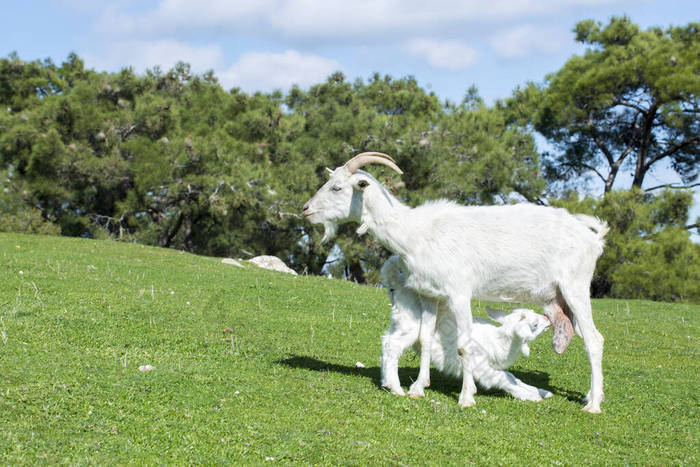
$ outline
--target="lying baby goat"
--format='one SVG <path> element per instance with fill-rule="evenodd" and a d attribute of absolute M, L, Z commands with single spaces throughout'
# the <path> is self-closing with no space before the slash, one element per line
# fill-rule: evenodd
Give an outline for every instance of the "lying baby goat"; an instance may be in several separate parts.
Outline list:
<path fill-rule="evenodd" d="M 497 388 L 507 392 L 517 399 L 536 401 L 553 396 L 551 392 L 531 386 L 521 381 L 505 369 L 511 365 L 521 355 L 529 356 L 529 343 L 550 327 L 549 319 L 528 309 L 516 309 L 510 314 L 487 307 L 488 316 L 502 325 L 497 326 L 485 319 L 473 318 L 472 338 L 468 354 L 472 364 L 474 380 L 486 389 Z M 398 361 L 405 349 L 412 345 L 417 348 L 421 319 L 421 309 L 418 294 L 405 287 L 405 278 L 400 270 L 401 258 L 394 256 L 387 260 L 381 271 L 383 285 L 388 289 L 392 304 L 391 322 L 389 330 L 382 338 L 382 354 L 381 361 L 382 385 L 395 394 L 404 395 L 398 376 Z M 437 322 L 430 353 L 432 362 L 443 373 L 455 377 L 462 377 L 462 367 L 457 354 L 457 330 L 454 315 L 444 306 L 439 306 L 437 316 Z"/>

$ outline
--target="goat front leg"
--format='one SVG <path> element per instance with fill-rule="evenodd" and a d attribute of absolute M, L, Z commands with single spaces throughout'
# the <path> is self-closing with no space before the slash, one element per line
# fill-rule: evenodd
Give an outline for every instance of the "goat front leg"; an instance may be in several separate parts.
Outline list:
<path fill-rule="evenodd" d="M 405 394 L 401 386 L 398 371 L 398 364 L 400 357 L 403 352 L 404 348 L 398 345 L 390 334 L 382 337 L 382 353 L 380 361 L 381 369 L 381 386 L 385 388 L 394 394 L 402 396 Z"/>
<path fill-rule="evenodd" d="M 455 315 L 457 327 L 457 349 L 462 365 L 463 381 L 458 403 L 461 407 L 470 407 L 476 404 L 474 397 L 476 393 L 476 386 L 474 382 L 471 358 L 472 336 L 471 338 L 472 324 L 472 315 L 470 305 L 470 297 L 466 296 L 460 296 L 450 300 L 450 309 Z"/>
<path fill-rule="evenodd" d="M 424 388 L 430 386 L 430 376 L 431 354 L 432 340 L 436 329 L 437 307 L 437 300 L 429 297 L 421 297 L 421 304 L 422 310 L 419 334 L 420 352 L 420 364 L 418 377 L 415 382 L 411 385 L 408 392 L 409 396 L 415 398 L 424 397 Z"/>

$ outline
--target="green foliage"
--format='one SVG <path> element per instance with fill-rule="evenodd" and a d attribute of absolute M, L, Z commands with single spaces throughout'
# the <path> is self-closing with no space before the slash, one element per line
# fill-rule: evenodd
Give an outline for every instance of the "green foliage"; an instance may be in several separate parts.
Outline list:
<path fill-rule="evenodd" d="M 700 370 L 700 306 L 614 300 L 593 300 L 596 325 L 605 338 L 605 399 L 601 416 L 584 413 L 580 401 L 589 386 L 588 362 L 581 340 L 576 337 L 563 356 L 552 352 L 549 332 L 531 344 L 531 357 L 517 361 L 512 370 L 522 381 L 553 391 L 554 397 L 537 403 L 518 401 L 503 392 L 478 392 L 476 408 L 462 409 L 456 405 L 461 383 L 434 371 L 424 399 L 399 398 L 379 388 L 380 337 L 389 323 L 388 297 L 383 290 L 312 276 L 292 276 L 247 266 L 239 269 L 215 259 L 139 245 L 79 239 L 0 234 L 0 420 L 0 465 L 258 465 L 269 462 L 310 465 L 465 465 L 532 465 L 695 465 L 699 464 L 697 375 Z M 399 364 L 405 386 L 417 375 L 418 359 L 409 353 Z M 475 314 L 483 316 L 483 304 L 474 303 Z M 153 365 L 153 371 L 138 371 L 144 365 Z"/>
<path fill-rule="evenodd" d="M 610 295 L 634 298 L 650 298 L 660 301 L 700 301 L 700 246 L 689 241 L 688 233 L 684 228 L 672 227 L 659 232 L 653 239 L 637 238 L 631 240 L 625 247 L 625 261 L 616 268 L 611 278 L 613 284 Z"/>
<path fill-rule="evenodd" d="M 662 301 L 685 301 L 700 302 L 700 245 L 693 243 L 685 226 L 693 193 L 686 191 L 666 190 L 655 196 L 637 189 L 628 191 L 615 191 L 608 193 L 603 199 L 585 198 L 581 201 L 574 192 L 564 199 L 554 200 L 553 204 L 566 208 L 573 212 L 592 214 L 607 221 L 611 228 L 606 238 L 606 244 L 603 255 L 598 261 L 592 285 L 592 295 L 599 297 L 605 296 L 633 298 L 646 298 Z"/>
<path fill-rule="evenodd" d="M 60 234 L 60 227 L 44 219 L 40 210 L 29 205 L 29 199 L 30 193 L 25 184 L 16 180 L 6 171 L 0 173 L 0 232 L 10 232 L 34 234 L 55 235 Z"/>

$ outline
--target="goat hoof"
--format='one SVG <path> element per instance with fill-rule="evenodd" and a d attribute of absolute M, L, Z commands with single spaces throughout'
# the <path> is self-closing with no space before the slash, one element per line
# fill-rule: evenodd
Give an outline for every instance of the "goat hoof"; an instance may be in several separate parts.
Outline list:
<path fill-rule="evenodd" d="M 601 408 L 600 410 L 599 404 L 594 404 L 590 403 L 585 406 L 582 410 L 589 413 L 596 414 L 601 413 Z"/>
<path fill-rule="evenodd" d="M 415 384 L 419 382 L 417 381 L 413 383 L 409 389 L 408 393 L 409 397 L 414 398 L 420 398 L 425 397 L 424 390 L 424 388 L 429 386 L 429 384 L 422 386 L 417 384 Z"/>
<path fill-rule="evenodd" d="M 551 398 L 553 397 L 553 393 L 549 391 L 543 389 L 539 389 L 538 391 L 540 395 L 543 399 Z"/>
<path fill-rule="evenodd" d="M 396 387 L 392 385 L 388 385 L 383 387 L 390 392 L 392 394 L 399 396 L 403 396 L 406 394 L 400 386 Z"/>
<path fill-rule="evenodd" d="M 458 403 L 459 406 L 467 408 L 468 407 L 472 407 L 476 405 L 476 401 L 472 398 L 469 400 L 464 401 L 460 400 Z"/>

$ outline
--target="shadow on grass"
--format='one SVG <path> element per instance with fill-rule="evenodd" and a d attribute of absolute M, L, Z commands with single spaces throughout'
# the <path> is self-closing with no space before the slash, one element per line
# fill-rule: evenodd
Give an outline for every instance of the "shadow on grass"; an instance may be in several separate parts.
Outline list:
<path fill-rule="evenodd" d="M 326 362 L 310 356 L 294 355 L 285 359 L 278 360 L 274 363 L 297 369 L 301 369 L 322 372 L 332 372 L 347 375 L 356 375 L 370 379 L 375 386 L 380 387 L 381 383 L 381 375 L 379 366 L 361 368 L 345 365 Z M 526 383 L 549 391 L 560 397 L 564 397 L 571 401 L 580 402 L 583 397 L 581 393 L 556 387 L 549 384 L 549 374 L 544 372 L 534 370 L 532 371 L 511 371 L 516 377 Z M 461 390 L 461 381 L 455 378 L 447 377 L 435 370 L 431 370 L 431 384 L 430 389 L 456 398 Z M 405 387 L 409 386 L 417 375 L 417 368 L 399 368 L 399 376 Z M 486 390 L 479 388 L 479 394 L 497 397 L 512 397 L 507 393 L 500 390 Z"/>

